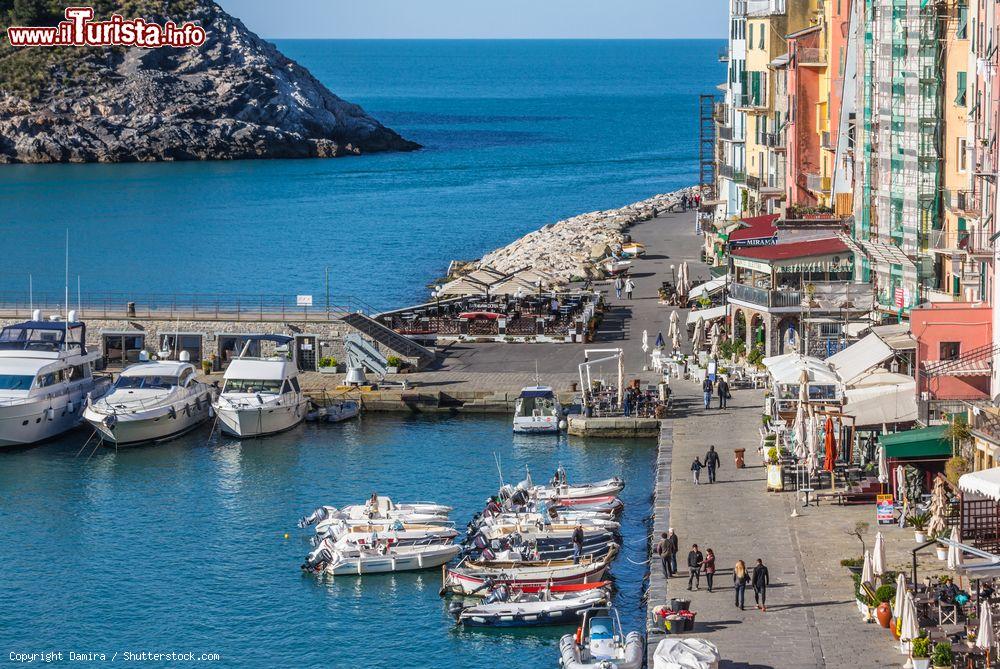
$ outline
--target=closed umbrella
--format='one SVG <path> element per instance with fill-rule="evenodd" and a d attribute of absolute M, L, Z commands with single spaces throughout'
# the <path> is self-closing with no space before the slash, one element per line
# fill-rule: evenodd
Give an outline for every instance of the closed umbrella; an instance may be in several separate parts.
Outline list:
<path fill-rule="evenodd" d="M 696 353 L 704 346 L 705 328 L 704 317 L 699 316 L 695 326 L 694 332 L 692 338 L 692 344 L 693 352 Z"/>
<path fill-rule="evenodd" d="M 679 316 L 676 309 L 671 311 L 669 319 L 671 332 L 679 328 Z"/>
<path fill-rule="evenodd" d="M 809 401 L 808 391 L 809 375 L 807 370 L 803 368 L 799 377 L 799 400 L 802 404 Z"/>
<path fill-rule="evenodd" d="M 711 338 L 711 346 L 710 355 L 715 358 L 717 358 L 719 354 L 720 339 L 721 339 L 717 321 L 712 326 L 710 334 Z"/>
<path fill-rule="evenodd" d="M 964 560 L 962 550 L 956 545 L 960 540 L 958 526 L 953 527 L 950 536 L 951 544 L 948 549 L 947 565 L 950 570 L 958 570 L 963 564 Z"/>
<path fill-rule="evenodd" d="M 824 446 L 825 450 L 824 471 L 833 472 L 836 459 L 836 441 L 834 433 L 834 424 L 831 417 L 827 416 L 824 426 Z"/>
<path fill-rule="evenodd" d="M 794 453 L 799 460 L 803 459 L 807 456 L 806 443 L 806 424 L 805 411 L 803 405 L 799 404 L 796 412 L 796 416 L 793 425 L 793 432 L 795 443 L 795 448 Z"/>
<path fill-rule="evenodd" d="M 975 643 L 975 647 L 985 650 L 987 654 L 987 661 L 986 666 L 991 666 L 990 661 L 990 653 L 993 646 L 996 642 L 996 636 L 993 628 L 992 613 L 988 601 L 983 600 L 980 604 L 979 609 L 979 627 Z"/>
<path fill-rule="evenodd" d="M 903 465 L 899 465 L 895 468 L 894 477 L 897 500 L 902 500 L 902 512 L 900 516 L 899 527 L 904 528 L 908 514 L 908 503 L 905 484 L 905 473 Z"/>
<path fill-rule="evenodd" d="M 644 328 L 642 335 L 642 350 L 645 354 L 649 350 L 648 341 L 648 332 Z"/>
<path fill-rule="evenodd" d="M 873 581 L 873 570 L 870 552 L 867 549 L 864 554 L 863 565 L 861 576 L 861 583 L 869 583 Z"/>
<path fill-rule="evenodd" d="M 878 481 L 883 484 L 887 483 L 889 479 L 889 476 L 884 447 L 880 445 L 878 448 Z"/>
<path fill-rule="evenodd" d="M 671 340 L 672 342 L 672 347 L 674 351 L 679 351 L 681 348 L 681 337 L 680 333 L 679 328 L 675 328 L 673 332 Z"/>
<path fill-rule="evenodd" d="M 907 591 L 907 586 L 905 574 L 901 572 L 897 575 L 896 584 L 896 594 L 893 604 L 892 613 L 897 619 L 897 621 L 901 619 L 901 614 L 905 595 Z"/>
<path fill-rule="evenodd" d="M 903 610 L 901 614 L 900 636 L 900 640 L 907 643 L 920 636 L 920 630 L 917 622 L 916 609 L 912 593 L 907 591 L 904 597 L 903 604 Z"/>
<path fill-rule="evenodd" d="M 874 575 L 879 576 L 885 573 L 885 552 L 884 539 L 881 532 L 877 532 L 872 557 L 872 570 Z"/>
<path fill-rule="evenodd" d="M 808 454 L 807 457 L 807 468 L 811 478 L 818 467 L 818 434 L 817 436 L 818 426 L 814 415 L 810 415 L 807 422 L 806 431 L 806 441 Z"/>

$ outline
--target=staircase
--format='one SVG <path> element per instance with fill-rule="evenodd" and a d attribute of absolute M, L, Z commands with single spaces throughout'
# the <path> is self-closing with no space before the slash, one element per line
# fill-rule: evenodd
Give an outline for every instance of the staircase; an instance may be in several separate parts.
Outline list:
<path fill-rule="evenodd" d="M 947 374 L 953 370 L 966 368 L 976 363 L 981 363 L 984 368 L 991 367 L 993 358 L 1000 353 L 1000 344 L 988 344 L 977 348 L 972 349 L 953 359 L 927 362 L 920 371 L 920 375 L 928 379 Z"/>
<path fill-rule="evenodd" d="M 416 360 L 418 369 L 423 367 L 435 359 L 435 353 L 431 350 L 402 335 L 361 313 L 351 313 L 341 317 L 342 321 L 386 349 L 399 356 Z"/>

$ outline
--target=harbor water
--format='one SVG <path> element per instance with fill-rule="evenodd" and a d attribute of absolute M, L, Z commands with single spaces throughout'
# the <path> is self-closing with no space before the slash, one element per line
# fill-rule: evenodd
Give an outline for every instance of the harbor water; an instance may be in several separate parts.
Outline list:
<path fill-rule="evenodd" d="M 118 451 L 102 448 L 75 456 L 88 435 L 83 429 L 29 450 L 0 453 L 0 558 L 3 562 L 0 649 L 6 652 L 169 652 L 218 653 L 222 658 L 212 666 L 269 667 L 293 666 L 482 668 L 491 666 L 556 667 L 558 637 L 573 628 L 491 631 L 457 630 L 439 594 L 440 571 L 360 577 L 319 578 L 299 572 L 310 531 L 295 528 L 296 519 L 321 504 L 361 503 L 375 490 L 398 501 L 431 500 L 455 506 L 453 517 L 461 528 L 499 486 L 495 453 L 509 481 L 521 480 L 527 464 L 536 480 L 546 479 L 562 463 L 574 480 L 587 481 L 618 475 L 625 477 L 624 547 L 612 570 L 618 586 L 616 601 L 627 629 L 642 628 L 647 519 L 651 509 L 655 440 L 605 440 L 512 435 L 508 417 L 427 417 L 381 414 L 338 425 L 306 425 L 272 438 L 242 442 L 223 437 L 207 438 L 208 428 L 166 444 Z"/>
<path fill-rule="evenodd" d="M 723 41 L 278 41 L 281 50 L 307 67 L 336 94 L 361 105 L 382 122 L 426 147 L 420 152 L 328 160 L 290 160 L 156 164 L 7 166 L 0 183 L 5 261 L 0 269 L 0 293 L 27 292 L 29 272 L 36 290 L 63 291 L 63 235 L 70 227 L 72 285 L 78 273 L 83 292 L 156 293 L 324 294 L 327 267 L 333 296 L 353 295 L 376 308 L 395 308 L 427 297 L 426 285 L 443 275 L 452 259 L 473 259 L 549 222 L 587 211 L 617 207 L 697 182 L 698 93 L 714 93 L 726 70 L 716 57 Z"/>

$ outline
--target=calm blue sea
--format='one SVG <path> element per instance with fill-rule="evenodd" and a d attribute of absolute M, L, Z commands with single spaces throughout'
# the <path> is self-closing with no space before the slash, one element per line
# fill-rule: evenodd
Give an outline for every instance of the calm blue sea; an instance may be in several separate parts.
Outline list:
<path fill-rule="evenodd" d="M 422 152 L 332 160 L 270 161 L 132 165 L 18 166 L 0 169 L 0 229 L 5 257 L 0 270 L 0 291 L 26 290 L 30 272 L 38 289 L 62 290 L 64 228 L 72 230 L 72 276 L 79 275 L 84 292 L 323 294 L 325 269 L 330 268 L 333 294 L 356 296 L 377 307 L 397 306 L 426 297 L 426 285 L 443 274 L 450 260 L 474 258 L 544 224 L 579 212 L 614 207 L 697 181 L 697 94 L 712 93 L 725 74 L 716 57 L 721 41 L 279 41 L 281 50 L 307 67 L 339 96 L 360 104 L 386 124 L 426 147 Z"/>
<path fill-rule="evenodd" d="M 641 627 L 644 613 L 640 602 L 645 560 L 645 518 L 649 516 L 656 442 L 513 437 L 508 418 L 472 417 L 437 418 L 371 414 L 358 423 L 307 426 L 267 440 L 240 442 L 224 438 L 206 442 L 207 429 L 166 445 L 118 451 L 102 448 L 90 458 L 74 456 L 87 437 L 82 430 L 57 441 L 21 453 L 0 452 L 0 664 L 7 664 L 10 652 L 170 652 L 219 653 L 223 661 L 201 666 L 478 669 L 496 666 L 527 668 L 556 667 L 558 637 L 573 628 L 475 632 L 456 629 L 439 594 L 440 572 L 320 580 L 300 573 L 298 566 L 308 551 L 307 532 L 294 527 L 297 518 L 322 503 L 338 505 L 364 501 L 374 490 L 402 500 L 434 500 L 455 506 L 454 518 L 464 524 L 499 484 L 493 457 L 497 453 L 509 478 L 519 480 L 528 464 L 537 478 L 545 478 L 560 462 L 578 480 L 625 476 L 624 553 L 613 566 L 619 590 L 617 601 L 626 627 Z"/>

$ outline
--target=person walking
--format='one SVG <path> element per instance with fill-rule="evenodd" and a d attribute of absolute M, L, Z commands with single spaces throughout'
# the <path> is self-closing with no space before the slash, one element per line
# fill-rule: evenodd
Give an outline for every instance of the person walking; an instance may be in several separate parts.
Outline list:
<path fill-rule="evenodd" d="M 727 380 L 724 376 L 720 376 L 717 385 L 717 393 L 719 400 L 719 408 L 723 409 L 727 408 L 727 402 L 730 392 L 730 387 Z"/>
<path fill-rule="evenodd" d="M 671 577 L 678 575 L 677 555 L 679 551 L 679 540 L 672 527 L 668 528 L 667 539 L 667 550 L 669 574 Z"/>
<path fill-rule="evenodd" d="M 766 612 L 766 593 L 769 582 L 769 575 L 768 568 L 763 564 L 762 559 L 758 558 L 752 572 L 751 582 L 754 592 L 755 602 L 760 610 Z"/>
<path fill-rule="evenodd" d="M 747 571 L 746 565 L 742 560 L 738 560 L 734 567 L 733 576 L 735 595 L 735 604 L 740 610 L 744 610 L 745 600 L 745 590 L 747 585 L 750 581 L 750 576 Z"/>
<path fill-rule="evenodd" d="M 707 375 L 702 385 L 704 404 L 704 409 L 709 409 L 711 403 L 713 388 L 712 380 L 708 376 Z"/>
<path fill-rule="evenodd" d="M 627 277 L 624 283 L 624 290 L 626 295 L 626 299 L 631 300 L 633 295 L 633 292 L 635 288 L 635 284 L 631 277 Z"/>
<path fill-rule="evenodd" d="M 693 481 L 695 485 L 700 485 L 700 472 L 704 465 L 697 456 L 691 466 L 691 470 L 693 474 Z"/>
<path fill-rule="evenodd" d="M 688 208 L 688 197 L 686 194 L 682 194 L 681 202 L 682 208 L 685 212 Z"/>
<path fill-rule="evenodd" d="M 577 524 L 572 535 L 573 551 L 573 560 L 574 564 L 579 564 L 582 553 L 584 540 L 584 532 L 581 524 Z"/>
<path fill-rule="evenodd" d="M 714 445 L 712 445 L 706 454 L 704 464 L 708 472 L 708 480 L 710 484 L 716 482 L 716 471 L 720 464 L 720 459 L 715 449 Z"/>
<path fill-rule="evenodd" d="M 704 556 L 700 551 L 697 544 L 694 544 L 688 556 L 687 562 L 689 570 L 689 580 L 687 590 L 692 590 L 692 582 L 695 586 L 695 589 L 700 589 L 700 573 L 704 560 Z"/>
<path fill-rule="evenodd" d="M 622 278 L 619 276 L 615 278 L 614 286 L 616 294 L 616 297 L 620 299 L 622 296 L 622 292 L 624 285 Z"/>
<path fill-rule="evenodd" d="M 703 569 L 705 574 L 708 590 L 711 593 L 713 589 L 713 581 L 716 570 L 716 560 L 714 552 L 710 547 L 706 552 L 703 564 Z"/>

